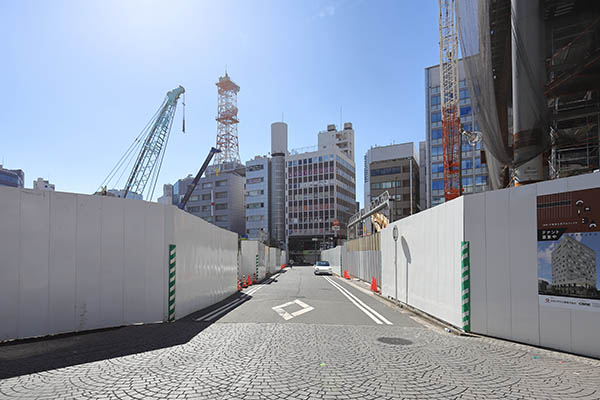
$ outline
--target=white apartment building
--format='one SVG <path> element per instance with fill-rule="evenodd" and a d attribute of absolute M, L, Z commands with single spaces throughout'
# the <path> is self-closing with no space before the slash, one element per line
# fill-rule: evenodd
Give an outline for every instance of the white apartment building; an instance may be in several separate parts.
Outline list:
<path fill-rule="evenodd" d="M 268 239 L 270 234 L 270 209 L 269 204 L 271 160 L 265 156 L 257 156 L 246 163 L 246 180 L 245 195 L 246 207 L 245 211 L 246 227 L 246 233 L 249 239 L 264 241 Z"/>
<path fill-rule="evenodd" d="M 551 252 L 552 268 L 552 286 L 575 286 L 596 289 L 596 255 L 595 251 L 582 243 L 568 236 L 563 235 L 555 249 Z"/>
<path fill-rule="evenodd" d="M 44 180 L 43 178 L 39 177 L 37 178 L 38 179 L 33 181 L 33 188 L 34 190 L 45 191 L 55 191 L 55 185 L 50 183 L 48 180 Z"/>

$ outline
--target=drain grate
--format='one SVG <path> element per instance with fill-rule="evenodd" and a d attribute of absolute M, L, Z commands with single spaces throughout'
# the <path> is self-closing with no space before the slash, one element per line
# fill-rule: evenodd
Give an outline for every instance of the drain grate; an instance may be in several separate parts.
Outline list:
<path fill-rule="evenodd" d="M 377 340 L 380 342 L 387 344 L 394 345 L 409 345 L 413 343 L 412 341 L 406 339 L 395 337 L 379 337 Z"/>

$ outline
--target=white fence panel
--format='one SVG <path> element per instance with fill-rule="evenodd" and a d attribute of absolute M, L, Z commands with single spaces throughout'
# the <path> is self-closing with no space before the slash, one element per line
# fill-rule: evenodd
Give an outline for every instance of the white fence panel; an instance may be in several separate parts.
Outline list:
<path fill-rule="evenodd" d="M 224 299 L 237 290 L 237 234 L 220 228 L 203 220 L 176 209 L 174 215 L 174 242 L 176 246 L 176 318 L 180 318 Z"/>
<path fill-rule="evenodd" d="M 382 264 L 382 294 L 406 303 L 440 319 L 460 327 L 462 326 L 461 309 L 461 243 L 463 235 L 463 202 L 460 198 L 395 222 L 381 232 Z M 398 230 L 398 240 L 394 242 L 393 235 L 394 225 Z"/>
<path fill-rule="evenodd" d="M 600 331 L 600 315 L 599 311 L 566 309 L 540 303 L 538 292 L 537 207 L 536 196 L 600 187 L 600 174 L 594 173 L 473 195 L 465 196 L 465 240 L 470 241 L 471 257 L 471 327 L 473 332 L 596 357 L 600 356 L 600 336 L 591 333 Z"/>

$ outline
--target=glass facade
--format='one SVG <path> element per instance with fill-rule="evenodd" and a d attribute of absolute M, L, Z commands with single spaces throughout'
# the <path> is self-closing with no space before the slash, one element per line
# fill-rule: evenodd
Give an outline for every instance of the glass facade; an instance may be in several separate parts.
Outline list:
<path fill-rule="evenodd" d="M 444 202 L 442 133 L 440 107 L 439 65 L 426 69 L 427 117 L 427 138 L 429 173 L 428 181 L 429 189 L 427 194 L 428 198 L 428 206 L 433 206 Z M 464 138 L 461 147 L 461 167 L 463 191 L 469 193 L 488 190 L 487 166 L 481 163 L 480 153 L 482 146 L 481 142 L 472 147 Z M 461 79 L 459 83 L 460 109 L 460 118 L 463 129 L 470 131 L 480 128 L 474 122 L 473 110 L 468 87 L 465 80 Z M 462 60 L 459 60 L 459 70 L 462 77 Z"/>

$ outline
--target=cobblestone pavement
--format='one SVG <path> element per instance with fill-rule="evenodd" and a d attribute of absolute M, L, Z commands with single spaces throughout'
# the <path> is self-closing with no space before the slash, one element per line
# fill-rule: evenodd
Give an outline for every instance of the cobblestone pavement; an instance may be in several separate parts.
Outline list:
<path fill-rule="evenodd" d="M 162 335 L 177 335 L 177 330 L 185 331 L 174 341 L 167 341 L 164 346 L 153 345 L 150 350 L 0 380 L 0 398 L 54 399 L 59 398 L 92 398 L 137 399 L 160 398 L 215 399 L 405 399 L 426 398 L 455 399 L 600 399 L 600 361 L 488 338 L 455 336 L 440 329 L 417 324 L 378 325 L 365 319 L 356 324 L 332 324 L 310 321 L 306 313 L 306 322 L 228 322 L 238 313 L 247 314 L 258 305 L 270 307 L 268 288 L 261 291 L 265 296 L 247 302 L 218 323 L 206 324 L 189 318 L 174 324 L 158 325 L 157 330 L 171 325 L 173 331 L 160 331 Z M 370 299 L 372 306 L 398 322 L 395 309 Z M 321 304 L 310 299 L 313 294 L 299 290 L 300 294 L 311 294 L 303 300 L 310 304 Z M 104 343 L 113 335 L 108 331 L 102 335 Z M 305 277 L 307 284 L 327 284 L 323 281 L 310 281 Z M 354 294 L 364 300 L 368 296 L 355 290 Z M 10 347 L 0 347 L 0 364 L 3 353 Z M 127 343 L 144 340 L 143 334 Z M 344 299 L 334 291 L 326 292 L 320 291 Z M 278 294 L 272 301 L 284 302 Z"/>
<path fill-rule="evenodd" d="M 0 382 L 0 396 L 7 398 L 132 398 L 136 399 L 155 398 L 310 399 L 345 399 L 456 398 L 463 399 L 524 398 L 551 399 L 600 398 L 600 362 L 583 358 L 487 339 L 460 337 L 428 329 L 382 326 L 344 326 L 289 324 L 214 324 L 183 345 L 8 379 Z"/>

